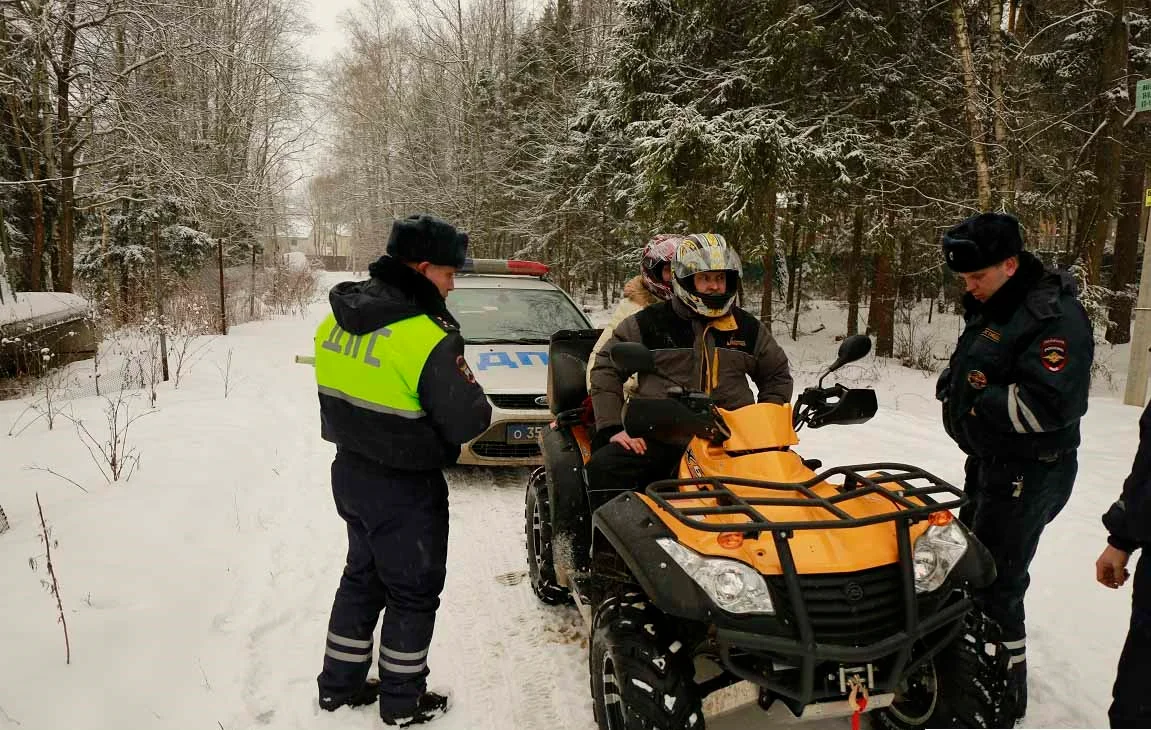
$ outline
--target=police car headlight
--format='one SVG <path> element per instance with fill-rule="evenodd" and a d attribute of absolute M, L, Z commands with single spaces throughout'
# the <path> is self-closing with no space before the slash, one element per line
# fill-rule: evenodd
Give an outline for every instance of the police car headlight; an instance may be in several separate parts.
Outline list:
<path fill-rule="evenodd" d="M 668 538 L 658 538 L 656 542 L 700 587 L 720 608 L 731 613 L 744 614 L 774 614 L 774 608 L 763 577 L 751 567 L 741 562 L 728 559 L 705 557 Z"/>
<path fill-rule="evenodd" d="M 913 554 L 916 593 L 928 593 L 939 588 L 965 553 L 968 547 L 967 537 L 957 521 L 953 520 L 944 525 L 932 525 L 916 540 Z"/>

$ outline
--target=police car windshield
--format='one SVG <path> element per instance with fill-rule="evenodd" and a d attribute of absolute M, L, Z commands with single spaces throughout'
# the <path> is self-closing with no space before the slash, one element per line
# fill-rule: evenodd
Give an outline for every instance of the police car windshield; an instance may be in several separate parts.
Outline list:
<path fill-rule="evenodd" d="M 563 329 L 585 329 L 589 326 L 584 316 L 563 293 L 553 290 L 537 289 L 485 288 L 456 288 L 447 299 L 448 309 L 461 325 L 461 333 L 468 344 L 525 343 L 546 344 L 554 332 Z"/>

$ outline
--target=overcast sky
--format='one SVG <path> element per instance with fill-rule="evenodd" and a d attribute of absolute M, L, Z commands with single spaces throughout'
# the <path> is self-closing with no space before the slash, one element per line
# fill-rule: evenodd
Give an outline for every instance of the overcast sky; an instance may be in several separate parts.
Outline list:
<path fill-rule="evenodd" d="M 337 16 L 356 5 L 358 0 L 304 0 L 304 5 L 308 11 L 309 20 L 316 26 L 316 34 L 304 42 L 304 50 L 317 61 L 325 61 L 343 44 L 343 34 L 337 23 Z"/>

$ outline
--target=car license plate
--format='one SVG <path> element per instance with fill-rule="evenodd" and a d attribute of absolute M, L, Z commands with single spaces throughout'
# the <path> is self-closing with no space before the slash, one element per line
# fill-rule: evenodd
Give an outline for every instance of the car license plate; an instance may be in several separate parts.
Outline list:
<path fill-rule="evenodd" d="M 542 434 L 547 425 L 546 423 L 513 423 L 507 425 L 506 432 L 506 439 L 507 443 L 536 443 Z"/>

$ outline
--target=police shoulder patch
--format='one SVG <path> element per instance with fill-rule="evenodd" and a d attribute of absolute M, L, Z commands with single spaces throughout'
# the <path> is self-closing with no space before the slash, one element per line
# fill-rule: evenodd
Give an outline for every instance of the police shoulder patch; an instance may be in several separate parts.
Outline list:
<path fill-rule="evenodd" d="M 474 374 L 463 355 L 459 355 L 456 359 L 457 368 L 462 376 L 471 384 L 475 384 L 476 380 Z"/>
<path fill-rule="evenodd" d="M 982 390 L 987 386 L 988 382 L 986 375 L 981 370 L 971 370 L 967 375 L 968 384 L 975 390 Z"/>
<path fill-rule="evenodd" d="M 1045 338 L 1040 345 L 1040 358 L 1044 368 L 1051 372 L 1056 373 L 1061 371 L 1066 365 L 1069 358 L 1066 339 L 1061 337 Z"/>

